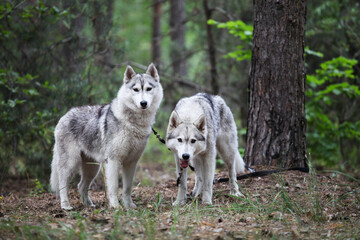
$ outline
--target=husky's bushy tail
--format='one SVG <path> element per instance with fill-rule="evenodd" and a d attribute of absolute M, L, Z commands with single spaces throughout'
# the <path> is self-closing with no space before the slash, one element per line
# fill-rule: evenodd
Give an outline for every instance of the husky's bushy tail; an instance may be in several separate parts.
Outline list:
<path fill-rule="evenodd" d="M 235 165 L 236 173 L 239 174 L 244 172 L 245 170 L 245 164 L 242 157 L 241 156 L 239 152 L 237 152 L 237 154 L 235 156 Z"/>
<path fill-rule="evenodd" d="M 51 172 L 50 181 L 51 191 L 57 194 L 56 195 L 58 198 L 59 190 L 59 180 L 58 171 L 57 166 L 58 168 L 58 162 L 57 153 L 54 148 L 53 159 L 51 166 Z"/>

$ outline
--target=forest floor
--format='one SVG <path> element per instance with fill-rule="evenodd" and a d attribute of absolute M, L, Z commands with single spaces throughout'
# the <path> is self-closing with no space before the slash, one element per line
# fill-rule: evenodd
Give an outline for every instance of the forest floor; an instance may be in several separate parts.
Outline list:
<path fill-rule="evenodd" d="M 140 164 L 137 171 L 136 182 L 132 196 L 137 208 L 133 210 L 115 209 L 108 209 L 100 175 L 90 195 L 97 208 L 84 207 L 80 202 L 75 181 L 69 194 L 74 211 L 61 211 L 59 202 L 53 194 L 45 191 L 46 187 L 35 180 L 10 178 L 4 181 L 0 190 L 0 239 L 271 239 L 360 239 L 360 180 L 337 172 L 320 172 L 313 174 L 291 171 L 255 178 L 249 178 L 238 182 L 244 197 L 238 198 L 228 195 L 229 187 L 227 183 L 218 183 L 214 185 L 213 206 L 202 205 L 200 199 L 189 200 L 185 206 L 173 208 L 172 203 L 175 199 L 177 191 L 175 173 L 161 164 Z M 194 173 L 188 179 L 189 193 L 194 183 Z M 223 169 L 216 173 L 216 177 L 226 177 L 228 173 Z"/>

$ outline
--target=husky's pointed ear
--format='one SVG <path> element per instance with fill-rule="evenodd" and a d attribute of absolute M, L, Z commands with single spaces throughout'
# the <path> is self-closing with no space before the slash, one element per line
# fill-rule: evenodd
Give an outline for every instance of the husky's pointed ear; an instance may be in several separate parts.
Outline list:
<path fill-rule="evenodd" d="M 176 111 L 173 111 L 170 117 L 168 129 L 168 131 L 171 131 L 176 128 L 181 124 L 181 120 L 179 116 Z"/>
<path fill-rule="evenodd" d="M 160 81 L 159 75 L 157 70 L 154 64 L 152 63 L 151 62 L 146 71 L 146 75 L 147 74 L 151 76 L 158 82 Z"/>
<path fill-rule="evenodd" d="M 127 65 L 127 67 L 124 73 L 124 83 L 128 83 L 136 74 L 136 73 L 130 65 Z"/>
<path fill-rule="evenodd" d="M 206 119 L 204 114 L 203 114 L 193 123 L 198 130 L 202 133 L 204 134 L 206 130 Z"/>

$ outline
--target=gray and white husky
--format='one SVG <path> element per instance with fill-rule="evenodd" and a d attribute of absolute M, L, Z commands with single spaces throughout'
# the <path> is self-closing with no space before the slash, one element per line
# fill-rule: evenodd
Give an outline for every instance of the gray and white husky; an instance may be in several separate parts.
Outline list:
<path fill-rule="evenodd" d="M 137 163 L 147 144 L 151 131 L 151 127 L 155 120 L 155 116 L 163 96 L 163 91 L 156 67 L 151 63 L 148 67 L 145 74 L 136 74 L 131 66 L 127 66 L 124 75 L 123 84 L 119 90 L 116 98 L 109 104 L 105 105 L 76 107 L 67 112 L 59 121 L 55 129 L 55 142 L 53 158 L 51 166 L 51 176 L 50 181 L 52 190 L 60 195 L 61 207 L 68 210 L 72 209 L 68 197 L 68 184 L 75 173 L 80 172 L 81 178 L 78 187 L 82 201 L 85 205 L 94 206 L 88 194 L 88 190 L 99 171 L 101 164 L 104 163 L 107 194 L 109 206 L 115 208 L 119 206 L 118 195 L 118 182 L 119 168 L 122 164 L 123 193 L 122 194 L 123 204 L 125 208 L 136 207 L 131 198 L 132 184 Z"/>
<path fill-rule="evenodd" d="M 182 205 L 186 203 L 187 181 L 187 168 L 190 162 L 195 169 L 195 186 L 191 193 L 194 198 L 201 194 L 203 204 L 212 204 L 213 183 L 216 163 L 216 154 L 218 152 L 228 168 L 230 188 L 230 195 L 242 196 L 237 185 L 236 174 L 244 171 L 244 162 L 238 151 L 238 147 L 237 130 L 231 110 L 220 96 L 215 96 L 203 93 L 199 93 L 191 97 L 180 99 L 170 117 L 168 126 L 166 139 L 167 147 L 174 153 L 176 165 L 176 172 L 180 179 L 179 182 L 177 198 L 173 205 Z"/>

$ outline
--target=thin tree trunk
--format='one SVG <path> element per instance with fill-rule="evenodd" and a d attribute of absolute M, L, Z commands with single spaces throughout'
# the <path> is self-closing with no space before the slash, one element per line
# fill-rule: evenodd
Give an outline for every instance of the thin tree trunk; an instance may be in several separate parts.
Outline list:
<path fill-rule="evenodd" d="M 171 27 L 170 35 L 172 43 L 171 52 L 173 75 L 176 78 L 186 78 L 187 73 L 185 45 L 185 4 L 184 0 L 170 0 L 170 29 Z"/>
<path fill-rule="evenodd" d="M 153 24 L 152 45 L 152 60 L 156 67 L 158 71 L 159 72 L 160 72 L 161 54 L 161 26 L 162 6 L 162 2 L 159 0 L 154 0 L 153 7 Z"/>
<path fill-rule="evenodd" d="M 260 0 L 254 0 L 254 28 L 251 67 L 249 83 L 249 107 L 245 161 L 251 165 L 269 165 L 285 167 L 302 167 L 306 165 L 306 141 L 305 132 L 306 128 L 305 109 L 305 87 L 304 46 L 306 11 L 306 0 L 293 1 L 289 0 L 266 1 Z"/>
<path fill-rule="evenodd" d="M 210 64 L 211 84 L 211 89 L 212 87 L 213 94 L 218 94 L 219 90 L 218 75 L 216 67 L 216 53 L 215 44 L 212 32 L 211 26 L 207 23 L 209 19 L 211 19 L 212 12 L 213 10 L 209 8 L 207 0 L 203 0 L 203 5 L 206 18 L 207 41 L 208 43 L 208 52 Z"/>
<path fill-rule="evenodd" d="M 112 48 L 111 43 L 108 39 L 108 35 L 113 23 L 112 19 L 113 11 L 113 0 L 109 0 L 99 1 L 95 0 L 93 3 L 93 13 L 92 22 L 94 34 L 96 40 L 93 46 L 94 64 L 96 65 L 108 67 L 112 62 Z M 91 76 L 91 71 L 92 63 L 88 63 L 89 67 L 87 75 L 89 90 L 91 93 L 93 86 L 93 82 Z M 91 104 L 93 103 L 93 97 L 90 93 L 88 96 L 88 103 Z"/>
<path fill-rule="evenodd" d="M 112 48 L 111 43 L 108 39 L 108 35 L 111 28 L 113 24 L 112 18 L 113 14 L 113 0 L 106 0 L 102 1 L 93 1 L 93 8 L 94 14 L 92 20 L 96 41 L 94 47 L 94 53 L 96 53 L 95 63 L 100 65 L 107 66 L 112 62 Z"/>
<path fill-rule="evenodd" d="M 60 71 L 60 74 L 65 75 L 76 72 L 76 73 L 80 72 L 83 68 L 83 62 L 76 57 L 79 51 L 86 49 L 86 44 L 84 41 L 80 41 L 79 38 L 71 37 L 69 41 L 66 41 L 62 46 L 62 50 L 57 54 L 63 54 L 64 58 L 59 57 L 59 59 L 64 59 L 65 61 L 58 64 L 64 66 L 63 71 Z M 60 32 L 67 36 L 69 32 L 73 31 L 74 32 L 81 32 L 85 26 L 86 18 L 77 7 L 72 7 L 73 3 L 71 2 L 64 1 L 60 3 L 64 9 L 71 9 L 69 13 L 77 17 L 71 19 L 71 23 L 70 25 L 72 29 L 69 30 L 65 25 L 61 25 Z M 79 0 L 80 4 L 85 4 L 85 1 Z"/>

